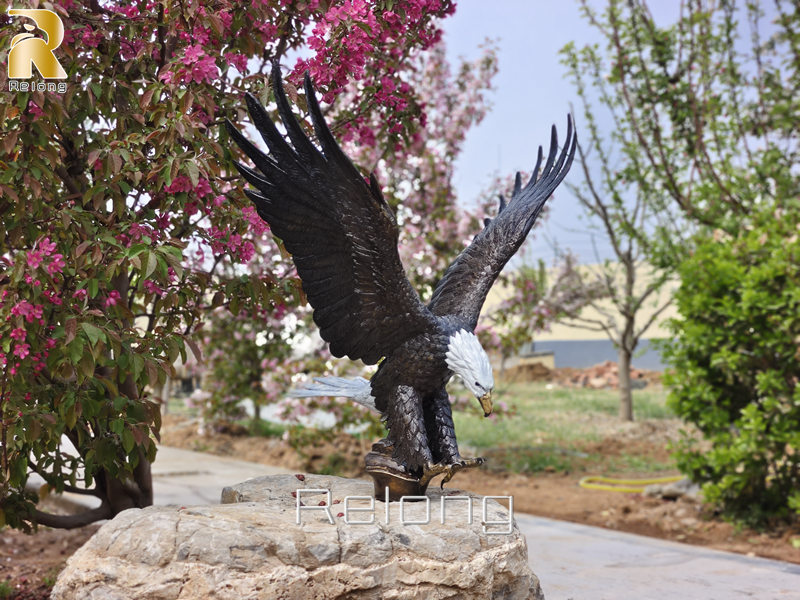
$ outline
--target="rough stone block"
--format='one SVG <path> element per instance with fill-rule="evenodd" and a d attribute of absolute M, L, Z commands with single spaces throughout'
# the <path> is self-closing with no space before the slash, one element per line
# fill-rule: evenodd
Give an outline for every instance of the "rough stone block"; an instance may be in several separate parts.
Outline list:
<path fill-rule="evenodd" d="M 409 600 L 414 599 L 543 599 L 538 580 L 528 566 L 526 541 L 513 522 L 510 533 L 486 533 L 509 528 L 482 522 L 509 521 L 509 511 L 493 500 L 487 500 L 485 511 L 483 497 L 447 490 L 445 498 L 457 495 L 469 496 L 473 514 L 470 524 L 467 500 L 447 500 L 442 524 L 440 490 L 429 490 L 429 502 L 391 502 L 387 519 L 385 503 L 375 501 L 373 510 L 350 512 L 355 508 L 370 509 L 370 499 L 347 500 L 349 524 L 344 519 L 346 497 L 371 496 L 372 482 L 308 474 L 303 482 L 288 474 L 253 479 L 222 491 L 223 505 L 191 507 L 152 507 L 125 511 L 103 526 L 67 563 L 54 588 L 52 598 L 105 600 L 178 599 L 341 599 Z M 301 489 L 331 490 L 330 516 L 319 504 L 327 500 L 327 493 L 299 493 L 304 506 L 318 510 L 300 510 L 301 523 L 297 525 L 297 499 L 291 494 Z M 367 524 L 354 524 L 352 520 L 373 521 Z"/>

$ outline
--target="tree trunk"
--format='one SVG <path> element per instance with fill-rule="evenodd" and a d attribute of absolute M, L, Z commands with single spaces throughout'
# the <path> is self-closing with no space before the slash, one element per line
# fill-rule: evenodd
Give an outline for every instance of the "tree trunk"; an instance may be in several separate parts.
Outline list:
<path fill-rule="evenodd" d="M 628 421 L 633 421 L 633 411 L 630 373 L 632 352 L 626 348 L 624 344 L 620 344 L 618 354 L 618 373 L 619 377 L 618 382 L 620 398 L 619 409 L 619 415 L 620 419 Z"/>
<path fill-rule="evenodd" d="M 161 401 L 162 399 L 161 410 L 163 416 L 169 413 L 168 403 L 171 396 L 172 390 L 172 378 L 168 376 L 166 379 L 161 391 Z"/>

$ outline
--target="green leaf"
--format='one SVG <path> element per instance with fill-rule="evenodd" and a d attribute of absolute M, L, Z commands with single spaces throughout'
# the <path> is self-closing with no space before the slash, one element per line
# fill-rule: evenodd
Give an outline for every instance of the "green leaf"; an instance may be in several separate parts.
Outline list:
<path fill-rule="evenodd" d="M 77 332 L 77 320 L 74 318 L 72 318 L 67 320 L 64 326 L 65 339 L 63 343 L 67 344 L 71 343 L 75 339 Z"/>
<path fill-rule="evenodd" d="M 78 365 L 80 373 L 86 378 L 90 378 L 94 376 L 95 362 L 94 358 L 90 352 L 84 353 L 79 362 Z"/>
<path fill-rule="evenodd" d="M 148 250 L 146 257 L 146 261 L 143 254 L 143 262 L 144 278 L 147 279 L 155 270 L 158 265 L 158 258 L 153 252 Z"/>
<path fill-rule="evenodd" d="M 192 160 L 185 163 L 186 171 L 191 181 L 193 187 L 197 187 L 199 180 L 199 170 L 197 164 Z"/>
<path fill-rule="evenodd" d="M 151 262 L 156 262 L 151 260 L 151 254 L 148 250 L 148 252 L 143 252 L 139 257 L 141 261 L 141 265 L 142 271 L 144 275 L 143 279 L 147 279 L 149 275 L 155 269 L 155 264 L 151 269 L 150 266 Z"/>
<path fill-rule="evenodd" d="M 64 419 L 65 424 L 68 429 L 73 429 L 77 421 L 77 414 L 75 405 L 73 402 L 67 409 L 65 414 Z"/>
<path fill-rule="evenodd" d="M 67 348 L 70 360 L 73 365 L 77 365 L 81 359 L 84 353 L 84 341 L 77 338 L 68 344 Z"/>
<path fill-rule="evenodd" d="M 144 367 L 145 362 L 142 356 L 138 354 L 133 355 L 134 378 L 138 379 Z"/>
<path fill-rule="evenodd" d="M 103 331 L 99 328 L 89 323 L 84 322 L 80 325 L 84 331 L 93 345 L 97 345 L 97 341 L 101 339 L 105 341 L 106 337 Z"/>
<path fill-rule="evenodd" d="M 122 435 L 124 428 L 124 419 L 118 418 L 111 421 L 109 427 L 112 432 L 118 435 Z"/>
<path fill-rule="evenodd" d="M 133 435 L 129 429 L 124 429 L 122 432 L 122 444 L 126 454 L 130 454 L 135 446 L 135 441 Z"/>
<path fill-rule="evenodd" d="M 157 388 L 159 381 L 159 373 L 157 364 L 152 361 L 148 360 L 145 363 L 145 371 L 146 369 L 149 385 L 153 388 Z"/>

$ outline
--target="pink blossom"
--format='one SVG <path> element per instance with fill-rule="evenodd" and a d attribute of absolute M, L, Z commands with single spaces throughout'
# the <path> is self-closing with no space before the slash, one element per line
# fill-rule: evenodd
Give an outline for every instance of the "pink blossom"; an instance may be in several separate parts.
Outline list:
<path fill-rule="evenodd" d="M 49 274 L 53 275 L 56 273 L 61 273 L 65 265 L 62 254 L 57 253 L 52 256 L 52 262 L 48 265 L 47 269 Z"/>
<path fill-rule="evenodd" d="M 247 72 L 247 58 L 244 54 L 229 52 L 224 53 L 224 58 L 227 63 L 236 68 L 239 72 L 243 74 Z"/>
<path fill-rule="evenodd" d="M 56 243 L 50 241 L 49 237 L 45 237 L 38 242 L 38 248 L 42 251 L 45 256 L 50 256 L 56 248 Z"/>
<path fill-rule="evenodd" d="M 21 328 L 16 328 L 11 332 L 10 337 L 18 341 L 24 341 L 26 337 L 26 333 L 25 329 Z"/>
<path fill-rule="evenodd" d="M 26 300 L 22 300 L 10 310 L 13 316 L 23 316 L 29 323 L 41 317 L 42 313 L 42 309 L 41 305 L 35 306 Z"/>
<path fill-rule="evenodd" d="M 17 344 L 14 350 L 13 354 L 23 359 L 29 355 L 30 351 L 30 344 Z"/>
<path fill-rule="evenodd" d="M 195 188 L 195 192 L 199 198 L 203 198 L 207 195 L 213 192 L 207 179 L 200 177 L 197 185 Z"/>
<path fill-rule="evenodd" d="M 30 114 L 33 115 L 34 119 L 35 120 L 44 115 L 44 113 L 40 107 L 36 103 L 32 101 L 29 101 L 27 109 Z"/>
<path fill-rule="evenodd" d="M 107 307 L 111 306 L 115 306 L 121 298 L 120 293 L 116 290 L 112 290 L 108 295 L 107 299 L 105 300 L 104 305 Z"/>
<path fill-rule="evenodd" d="M 209 56 L 204 56 L 195 63 L 192 67 L 190 80 L 199 83 L 206 83 L 211 84 L 219 77 L 219 70 L 213 57 Z"/>
<path fill-rule="evenodd" d="M 255 247 L 250 241 L 246 241 L 240 246 L 239 251 L 239 258 L 242 263 L 246 263 L 250 261 L 253 257 L 255 253 Z"/>
<path fill-rule="evenodd" d="M 249 205 L 242 210 L 243 215 L 250 225 L 251 229 L 256 236 L 261 236 L 269 230 L 269 226 L 258 214 L 254 206 Z"/>
<path fill-rule="evenodd" d="M 210 29 L 200 26 L 195 26 L 193 32 L 193 36 L 196 41 L 202 46 L 208 46 L 210 42 Z M 205 8 L 201 5 L 197 11 L 201 14 L 205 12 Z"/>
<path fill-rule="evenodd" d="M 56 292 L 49 290 L 45 290 L 43 293 L 50 303 L 58 306 L 62 305 L 63 302 L 60 296 Z"/>
<path fill-rule="evenodd" d="M 184 54 L 183 63 L 186 65 L 190 65 L 198 61 L 201 57 L 205 56 L 205 52 L 202 47 L 203 46 L 199 45 L 191 45 L 187 47 Z"/>
<path fill-rule="evenodd" d="M 103 32 L 101 30 L 93 31 L 90 26 L 85 27 L 81 36 L 81 40 L 82 44 L 88 47 L 94 48 L 98 47 L 100 43 L 104 38 Z"/>
<path fill-rule="evenodd" d="M 173 71 L 170 71 L 165 68 L 158 76 L 159 80 L 170 85 L 174 83 L 176 75 Z"/>
<path fill-rule="evenodd" d="M 171 184 L 164 189 L 165 193 L 174 194 L 181 192 L 189 192 L 192 188 L 190 179 L 184 175 L 179 175 L 172 180 Z"/>
<path fill-rule="evenodd" d="M 142 225 L 138 223 L 132 223 L 129 228 L 128 231 L 131 240 L 137 241 L 146 236 L 146 237 L 151 238 L 155 237 L 152 229 L 146 225 Z"/>
<path fill-rule="evenodd" d="M 124 6 L 112 5 L 111 10 L 119 13 L 129 18 L 135 17 L 139 15 L 139 11 L 138 7 L 135 3 L 128 6 Z"/>
<path fill-rule="evenodd" d="M 57 344 L 57 342 L 55 338 L 50 337 L 45 340 L 45 348 L 50 349 L 54 348 Z"/>
<path fill-rule="evenodd" d="M 43 258 L 41 251 L 37 250 L 32 250 L 27 253 L 27 262 L 28 266 L 32 269 L 37 269 L 41 263 Z"/>
<path fill-rule="evenodd" d="M 151 280 L 146 280 L 143 285 L 143 286 L 147 293 L 154 294 L 159 296 L 163 295 L 164 291 L 155 283 Z"/>
<path fill-rule="evenodd" d="M 72 298 L 76 298 L 80 301 L 86 300 L 88 294 L 86 289 L 78 289 L 73 293 Z"/>

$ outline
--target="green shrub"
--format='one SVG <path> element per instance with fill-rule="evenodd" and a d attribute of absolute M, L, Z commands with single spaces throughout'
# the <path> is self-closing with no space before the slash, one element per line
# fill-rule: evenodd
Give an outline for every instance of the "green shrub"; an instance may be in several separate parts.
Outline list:
<path fill-rule="evenodd" d="M 762 525 L 800 513 L 800 347 L 800 245 L 798 241 L 800 213 L 795 206 L 759 211 L 735 238 L 717 232 L 697 239 L 695 250 L 680 268 L 682 284 L 675 298 L 682 319 L 671 323 L 676 339 L 666 345 L 665 355 L 673 370 L 664 381 L 672 387 L 668 403 L 679 416 L 698 427 L 708 444 L 702 444 L 687 437 L 676 446 L 679 469 L 702 485 L 706 500 L 716 504 L 726 516 L 745 523 Z"/>

